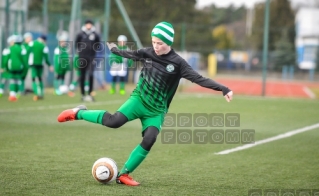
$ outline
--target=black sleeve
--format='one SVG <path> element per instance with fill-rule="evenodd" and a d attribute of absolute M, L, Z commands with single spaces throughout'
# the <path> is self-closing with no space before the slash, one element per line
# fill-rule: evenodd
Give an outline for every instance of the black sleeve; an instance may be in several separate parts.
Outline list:
<path fill-rule="evenodd" d="M 192 68 L 186 61 L 182 61 L 181 67 L 180 72 L 181 70 L 181 77 L 185 78 L 186 79 L 203 87 L 211 89 L 218 91 L 222 91 L 224 96 L 229 92 L 231 91 L 229 88 L 223 85 L 218 83 L 211 79 L 201 76 L 199 73 L 192 69 Z"/>
<path fill-rule="evenodd" d="M 119 50 L 118 48 L 114 47 L 111 50 L 111 52 L 117 55 L 130 59 L 137 61 L 141 60 L 142 58 L 143 60 L 143 55 L 144 51 L 143 49 L 135 50 Z"/>

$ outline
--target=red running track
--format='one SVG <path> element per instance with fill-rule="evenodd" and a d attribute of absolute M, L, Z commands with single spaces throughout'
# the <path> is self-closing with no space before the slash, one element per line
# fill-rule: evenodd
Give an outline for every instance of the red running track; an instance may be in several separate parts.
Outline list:
<path fill-rule="evenodd" d="M 311 92 L 310 88 L 319 88 L 319 83 L 296 82 L 290 81 L 272 81 L 268 80 L 270 81 L 266 81 L 266 86 L 265 95 L 271 97 L 280 97 L 303 98 L 313 98 L 314 94 Z M 262 81 L 251 79 L 239 79 L 219 78 L 214 80 L 230 88 L 235 94 L 240 95 L 245 95 L 258 96 L 262 95 Z M 219 93 L 203 87 L 197 85 L 192 85 L 184 90 L 184 92 L 212 93 Z"/>

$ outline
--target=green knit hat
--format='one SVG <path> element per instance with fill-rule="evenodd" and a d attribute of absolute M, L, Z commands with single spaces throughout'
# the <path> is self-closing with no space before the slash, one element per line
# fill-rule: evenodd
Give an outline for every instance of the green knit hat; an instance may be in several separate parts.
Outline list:
<path fill-rule="evenodd" d="M 151 36 L 154 36 L 160 39 L 165 43 L 170 46 L 173 44 L 174 36 L 174 31 L 173 27 L 170 23 L 166 22 L 160 22 L 154 27 L 151 33 Z"/>

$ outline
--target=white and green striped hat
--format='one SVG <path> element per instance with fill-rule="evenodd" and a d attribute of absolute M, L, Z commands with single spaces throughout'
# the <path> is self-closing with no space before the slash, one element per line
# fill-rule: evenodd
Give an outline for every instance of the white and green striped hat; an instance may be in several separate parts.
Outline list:
<path fill-rule="evenodd" d="M 160 22 L 154 27 L 151 33 L 151 36 L 154 36 L 160 39 L 165 43 L 170 46 L 173 44 L 174 36 L 174 31 L 173 27 L 170 23 L 166 22 Z"/>

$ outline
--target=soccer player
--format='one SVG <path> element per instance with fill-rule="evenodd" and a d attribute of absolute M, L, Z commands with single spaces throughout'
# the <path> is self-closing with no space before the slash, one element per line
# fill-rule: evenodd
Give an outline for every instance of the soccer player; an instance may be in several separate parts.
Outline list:
<path fill-rule="evenodd" d="M 68 37 L 67 32 L 63 32 L 57 37 L 59 43 L 57 47 L 55 48 L 54 53 L 54 69 L 56 77 L 54 81 L 55 94 L 57 95 L 61 95 L 62 93 L 61 91 L 60 93 L 59 87 L 62 85 L 64 85 L 65 76 L 67 72 L 70 68 L 70 60 L 69 58 L 67 41 Z"/>
<path fill-rule="evenodd" d="M 154 46 L 133 51 L 127 50 L 119 50 L 115 43 L 107 43 L 111 52 L 124 57 L 138 61 L 142 61 L 144 65 L 141 71 L 140 77 L 136 87 L 127 101 L 113 114 L 103 110 L 89 110 L 83 105 L 71 109 L 65 110 L 59 114 L 57 121 L 62 122 L 77 120 L 82 120 L 103 125 L 112 128 L 118 128 L 127 122 L 136 119 L 140 119 L 142 124 L 142 141 L 131 153 L 128 159 L 118 174 L 116 181 L 117 183 L 132 186 L 136 186 L 140 184 L 128 175 L 135 170 L 147 156 L 156 140 L 157 136 L 161 130 L 161 126 L 164 120 L 164 117 L 168 110 L 181 78 L 187 79 L 201 86 L 217 91 L 221 91 L 228 102 L 232 101 L 233 92 L 228 88 L 208 78 L 202 76 L 191 68 L 189 64 L 172 49 L 171 45 L 173 44 L 174 32 L 173 26 L 167 22 L 159 22 L 153 29 L 151 33 L 152 45 Z"/>
<path fill-rule="evenodd" d="M 51 66 L 51 64 L 49 60 L 49 50 L 45 43 L 46 41 L 46 37 L 47 36 L 43 35 L 36 40 L 29 43 L 29 49 L 28 62 L 31 68 L 32 74 L 32 86 L 35 96 L 34 94 L 33 100 L 36 101 L 40 99 L 43 99 L 44 93 L 44 85 L 42 80 L 43 70 L 43 60 L 49 67 L 50 71 L 53 71 L 53 66 Z M 38 79 L 38 83 L 37 84 L 36 79 Z M 39 90 L 38 88 L 39 85 Z"/>
<path fill-rule="evenodd" d="M 120 85 L 120 89 L 119 92 L 121 95 L 125 95 L 125 81 L 127 73 L 127 68 L 131 66 L 134 62 L 130 59 L 125 58 L 121 56 L 111 53 L 109 59 L 109 64 L 111 65 L 110 74 L 113 78 L 112 79 L 111 88 L 109 91 L 110 94 L 114 94 L 116 91 L 116 84 L 119 80 Z M 127 50 L 126 41 L 127 43 L 127 38 L 125 35 L 121 35 L 117 37 L 118 44 L 118 48 L 121 50 Z"/>
<path fill-rule="evenodd" d="M 7 58 L 9 57 L 8 52 L 10 47 L 14 44 L 16 37 L 17 36 L 11 35 L 13 36 L 9 36 L 7 40 L 8 46 L 8 48 L 4 48 L 4 50 L 2 52 L 2 61 L 0 67 L 0 72 L 1 76 L 0 83 L 0 97 L 2 97 L 4 93 L 4 89 L 6 85 L 10 78 L 10 75 L 7 70 L 5 64 L 8 60 Z"/>
<path fill-rule="evenodd" d="M 28 32 L 23 35 L 24 40 L 23 45 L 25 48 L 27 52 L 27 58 L 29 58 L 30 50 L 30 48 L 29 43 L 32 42 L 33 38 L 32 34 L 29 32 Z M 29 63 L 28 66 L 26 66 L 22 74 L 20 89 L 20 92 L 23 94 L 25 94 L 25 80 L 28 73 L 29 67 Z"/>
<path fill-rule="evenodd" d="M 21 81 L 21 77 L 24 70 L 27 65 L 26 58 L 27 51 L 26 50 L 22 44 L 22 37 L 19 35 L 11 35 L 14 37 L 10 37 L 10 47 L 3 52 L 6 57 L 5 58 L 3 65 L 5 70 L 7 70 L 10 76 L 10 88 L 9 101 L 17 101 L 17 95 L 19 91 L 19 86 Z"/>

